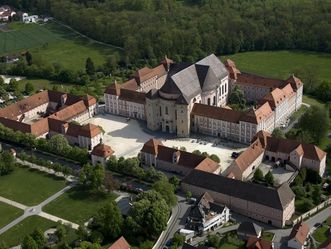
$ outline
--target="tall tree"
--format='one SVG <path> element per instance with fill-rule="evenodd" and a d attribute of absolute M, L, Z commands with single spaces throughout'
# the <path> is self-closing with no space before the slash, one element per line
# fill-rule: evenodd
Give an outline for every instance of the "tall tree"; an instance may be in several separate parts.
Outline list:
<path fill-rule="evenodd" d="M 32 55 L 28 50 L 25 55 L 26 60 L 29 66 L 33 65 L 32 64 Z"/>
<path fill-rule="evenodd" d="M 86 72 L 89 76 L 93 76 L 95 73 L 95 67 L 93 62 L 91 58 L 89 56 L 86 61 L 86 65 L 85 66 Z"/>

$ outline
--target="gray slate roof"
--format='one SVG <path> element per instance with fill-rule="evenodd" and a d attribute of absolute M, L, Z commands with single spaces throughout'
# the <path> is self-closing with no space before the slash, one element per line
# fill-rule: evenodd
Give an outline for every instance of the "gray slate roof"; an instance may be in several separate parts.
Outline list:
<path fill-rule="evenodd" d="M 180 63 L 172 65 L 168 74 L 165 84 L 161 87 L 160 91 L 165 93 L 174 94 L 178 94 L 182 95 L 184 99 L 188 102 L 199 93 L 212 90 L 219 86 L 220 80 L 228 75 L 228 72 L 223 63 L 213 54 L 211 54 L 195 64 L 191 65 L 187 63 Z"/>
<path fill-rule="evenodd" d="M 266 187 L 262 185 L 245 182 L 206 172 L 197 170 L 193 170 L 190 174 L 185 177 L 182 182 L 191 185 L 207 189 L 208 190 L 225 194 L 226 195 L 257 203 L 266 206 L 280 210 L 284 210 L 285 207 L 293 200 L 295 196 L 293 192 L 287 183 L 283 184 L 277 188 Z"/>
<path fill-rule="evenodd" d="M 247 234 L 253 236 L 258 236 L 262 230 L 262 228 L 256 224 L 252 222 L 242 222 L 239 226 L 237 230 L 238 233 L 242 233 Z"/>

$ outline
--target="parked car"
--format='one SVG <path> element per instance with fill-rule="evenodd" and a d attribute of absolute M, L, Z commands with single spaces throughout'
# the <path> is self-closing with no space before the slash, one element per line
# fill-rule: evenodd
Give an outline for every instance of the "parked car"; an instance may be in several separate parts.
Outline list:
<path fill-rule="evenodd" d="M 235 158 L 234 159 L 238 157 L 240 154 L 241 153 L 236 152 L 232 152 L 231 157 L 231 158 Z"/>

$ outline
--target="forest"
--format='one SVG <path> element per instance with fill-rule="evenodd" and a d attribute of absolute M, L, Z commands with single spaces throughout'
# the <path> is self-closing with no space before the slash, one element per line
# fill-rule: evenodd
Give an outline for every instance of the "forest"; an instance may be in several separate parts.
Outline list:
<path fill-rule="evenodd" d="M 125 64 L 143 62 L 156 63 L 166 55 L 176 61 L 193 61 L 208 54 L 213 53 L 220 55 L 256 50 L 260 51 L 267 50 L 297 49 L 326 52 L 331 52 L 331 1 L 327 0 L 184 0 L 180 1 L 172 0 L 3 0 L 18 9 L 30 11 L 34 13 L 51 15 L 70 26 L 94 39 L 125 48 L 125 54 L 122 59 Z"/>

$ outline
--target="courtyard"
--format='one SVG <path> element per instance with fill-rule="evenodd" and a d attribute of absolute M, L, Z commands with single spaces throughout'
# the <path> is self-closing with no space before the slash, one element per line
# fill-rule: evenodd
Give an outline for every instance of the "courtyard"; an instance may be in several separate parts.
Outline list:
<path fill-rule="evenodd" d="M 100 114 L 84 122 L 83 124 L 90 123 L 101 126 L 105 132 L 103 142 L 111 147 L 115 151 L 114 155 L 118 157 L 124 156 L 123 157 L 128 158 L 137 156 L 143 146 L 149 139 L 154 138 L 161 140 L 165 146 L 179 148 L 184 147 L 189 152 L 196 150 L 210 154 L 215 154 L 220 158 L 222 170 L 226 169 L 230 165 L 233 160 L 231 157 L 232 152 L 240 152 L 246 149 L 248 147 L 223 140 L 221 140 L 201 135 L 199 136 L 193 135 L 189 138 L 178 138 L 173 135 L 160 132 L 152 132 L 148 131 L 144 124 L 136 120 L 130 119 L 123 117 L 107 114 Z"/>

